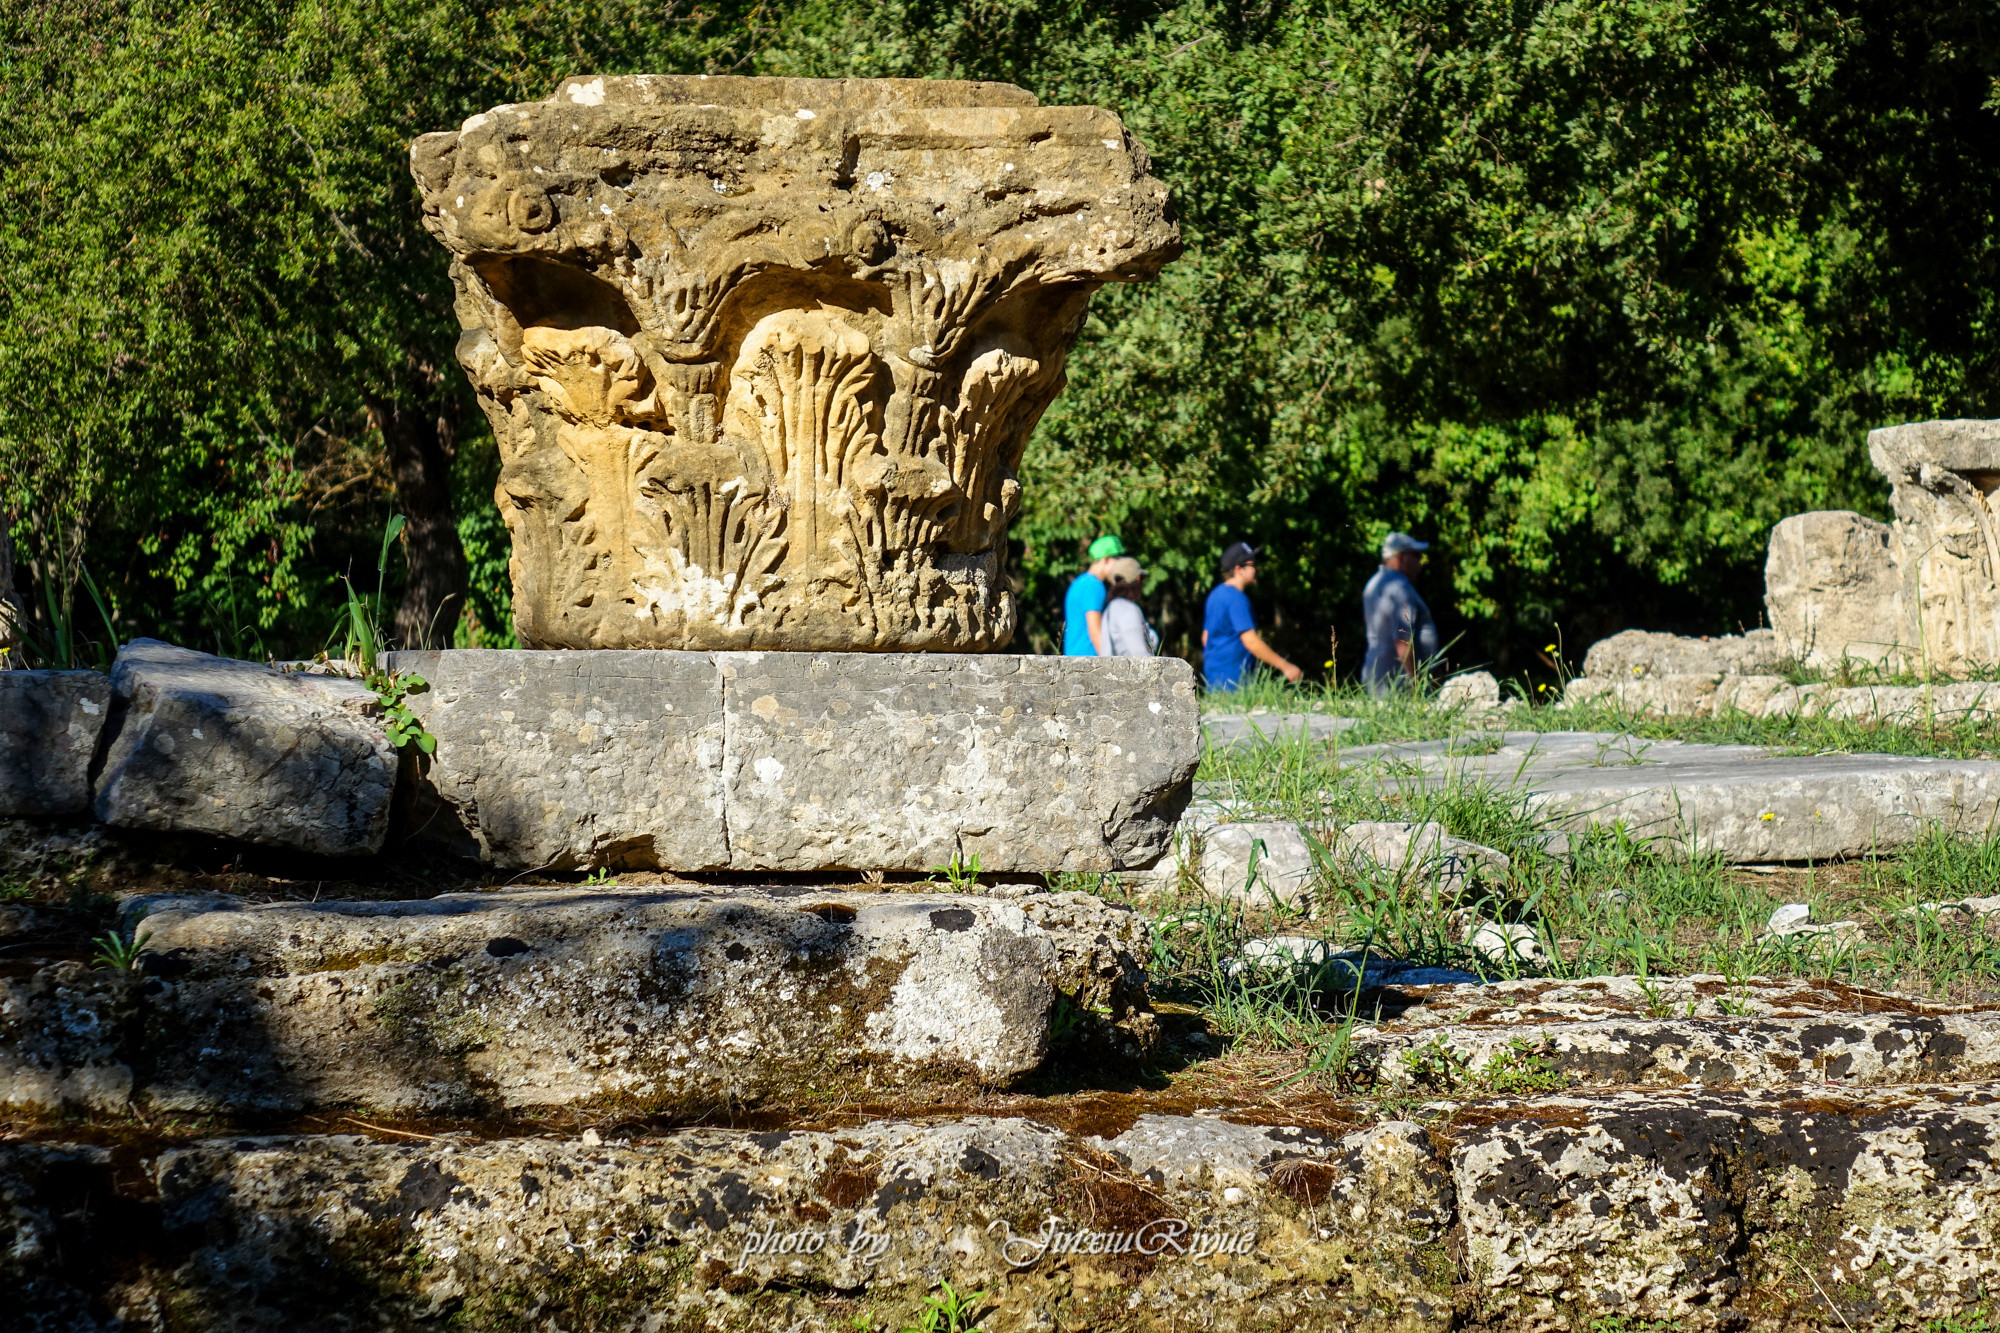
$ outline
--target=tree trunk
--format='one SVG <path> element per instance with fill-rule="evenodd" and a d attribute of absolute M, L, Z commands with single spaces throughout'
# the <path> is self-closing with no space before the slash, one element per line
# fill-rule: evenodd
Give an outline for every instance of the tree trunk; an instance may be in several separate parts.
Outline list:
<path fill-rule="evenodd" d="M 454 520 L 451 495 L 449 424 L 435 414 L 413 406 L 371 400 L 367 405 L 371 424 L 381 433 L 387 447 L 399 506 L 407 521 L 404 536 L 410 574 L 391 630 L 396 646 L 406 648 L 450 648 L 465 601 L 468 571 Z"/>

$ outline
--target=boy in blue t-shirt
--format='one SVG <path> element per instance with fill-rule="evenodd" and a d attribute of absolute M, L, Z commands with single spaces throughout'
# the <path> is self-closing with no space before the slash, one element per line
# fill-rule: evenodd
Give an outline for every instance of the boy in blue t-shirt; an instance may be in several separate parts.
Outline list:
<path fill-rule="evenodd" d="M 1221 581 L 1207 597 L 1203 635 L 1205 683 L 1210 691 L 1233 690 L 1241 684 L 1253 656 L 1281 672 L 1289 682 L 1298 682 L 1303 671 L 1270 648 L 1258 633 L 1252 608 L 1245 590 L 1255 581 L 1257 551 L 1240 541 L 1225 549 L 1220 564 Z"/>
<path fill-rule="evenodd" d="M 1102 535 L 1091 543 L 1087 551 L 1092 564 L 1071 583 L 1065 595 L 1063 654 L 1073 656 L 1103 656 L 1104 638 L 1102 615 L 1107 599 L 1107 590 L 1103 579 L 1104 567 L 1112 560 L 1126 554 L 1120 538 L 1114 535 Z"/>

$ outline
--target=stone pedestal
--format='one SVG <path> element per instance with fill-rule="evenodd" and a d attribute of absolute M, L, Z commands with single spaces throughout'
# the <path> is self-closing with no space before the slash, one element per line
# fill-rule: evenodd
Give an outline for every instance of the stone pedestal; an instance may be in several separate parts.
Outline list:
<path fill-rule="evenodd" d="M 673 870 L 929 870 L 954 860 L 1001 872 L 1105 871 L 1146 866 L 1160 855 L 1189 796 L 1200 743 L 1192 670 L 1184 660 L 1000 655 L 453 650 L 389 654 L 391 668 L 423 675 L 432 688 L 409 701 L 437 740 L 409 803 L 413 831 L 500 867 L 564 869 L 592 866 Z"/>
<path fill-rule="evenodd" d="M 1016 616 L 1001 561 L 1022 494 L 1016 474 L 1030 431 L 1059 391 L 1090 293 L 1103 282 L 1151 279 L 1181 248 L 1162 186 L 1115 115 L 1092 107 L 1042 108 L 1023 89 L 992 83 L 633 76 L 573 79 L 546 101 L 498 107 L 412 146 L 427 228 L 450 250 L 463 334 L 458 353 L 496 432 L 503 467 L 495 494 L 512 536 L 515 621 L 531 647 L 983 651 L 1007 646 Z"/>

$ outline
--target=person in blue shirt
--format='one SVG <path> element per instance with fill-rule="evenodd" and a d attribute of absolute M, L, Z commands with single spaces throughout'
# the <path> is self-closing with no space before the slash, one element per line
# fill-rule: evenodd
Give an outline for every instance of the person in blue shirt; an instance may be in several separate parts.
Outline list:
<path fill-rule="evenodd" d="M 1089 545 L 1088 552 L 1091 563 L 1070 585 L 1064 599 L 1064 625 L 1063 656 L 1108 656 L 1102 618 L 1107 599 L 1106 584 L 1103 577 L 1110 562 L 1126 554 L 1122 542 L 1116 535 L 1101 535 Z"/>
<path fill-rule="evenodd" d="M 1256 580 L 1257 550 L 1240 541 L 1226 548 L 1220 562 L 1221 581 L 1207 597 L 1202 643 L 1204 651 L 1203 666 L 1206 685 L 1211 691 L 1233 690 L 1243 682 L 1253 657 L 1282 673 L 1288 682 L 1298 682 L 1303 671 L 1270 648 L 1260 636 L 1246 590 Z"/>
<path fill-rule="evenodd" d="M 1422 568 L 1423 554 L 1430 545 L 1400 532 L 1391 532 L 1382 544 L 1382 565 L 1365 586 L 1362 601 L 1368 647 L 1362 670 L 1362 679 L 1372 696 L 1380 698 L 1395 689 L 1409 687 L 1438 653 L 1437 631 L 1428 607 L 1411 580 Z"/>

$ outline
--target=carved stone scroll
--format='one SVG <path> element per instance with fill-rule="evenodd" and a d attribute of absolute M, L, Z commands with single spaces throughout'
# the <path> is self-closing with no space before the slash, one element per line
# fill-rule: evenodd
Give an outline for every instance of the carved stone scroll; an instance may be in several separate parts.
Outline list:
<path fill-rule="evenodd" d="M 412 147 L 428 228 L 450 251 L 463 337 L 458 353 L 497 435 L 503 468 L 495 495 L 510 529 L 517 629 L 529 646 L 979 651 L 1005 647 L 1016 620 L 1003 569 L 1007 528 L 1021 505 L 1017 471 L 1032 428 L 1059 391 L 1090 293 L 1102 282 L 1148 280 L 1180 250 L 1162 186 L 1116 117 L 1095 108 L 1041 108 L 1022 90 L 1001 84 L 637 76 L 573 79 L 547 101 L 499 107 Z"/>

